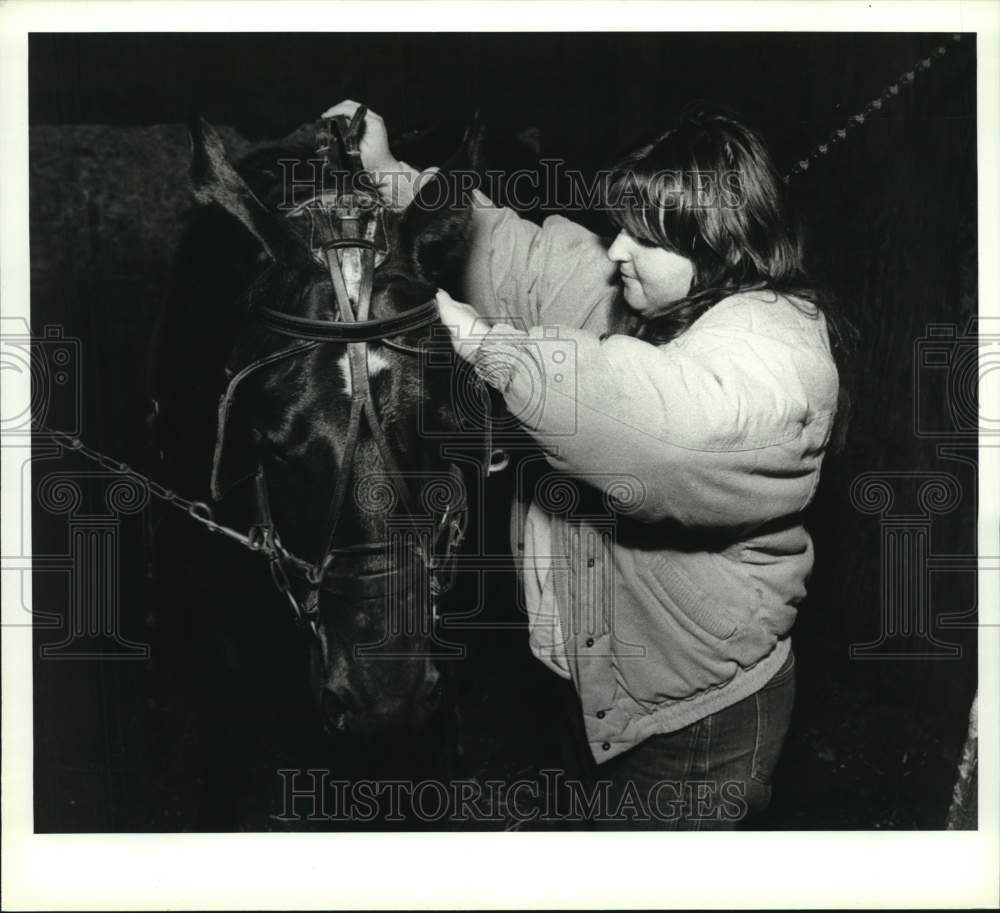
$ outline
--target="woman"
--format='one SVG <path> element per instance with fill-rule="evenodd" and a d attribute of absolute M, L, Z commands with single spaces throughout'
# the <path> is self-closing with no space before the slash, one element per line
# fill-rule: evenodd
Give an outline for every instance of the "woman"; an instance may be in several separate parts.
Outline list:
<path fill-rule="evenodd" d="M 789 635 L 813 562 L 812 544 L 800 517 L 814 494 L 837 411 L 839 381 L 825 313 L 805 280 L 801 243 L 783 202 L 782 183 L 759 136 L 733 118 L 705 113 L 691 115 L 619 163 L 611 177 L 609 198 L 618 235 L 607 250 L 597 237 L 562 217 L 550 217 L 540 228 L 478 195 L 466 293 L 472 307 L 438 293 L 439 309 L 457 350 L 501 396 L 560 476 L 582 481 L 570 504 L 554 503 L 551 474 L 523 496 L 532 503 L 515 529 L 535 654 L 554 672 L 573 683 L 585 738 L 606 788 L 589 813 L 607 827 L 727 829 L 766 807 L 794 696 L 794 662 Z M 396 197 L 412 193 L 421 176 L 391 157 L 382 120 L 369 112 L 362 155 Z M 346 101 L 326 114 L 353 114 L 356 104 Z"/>

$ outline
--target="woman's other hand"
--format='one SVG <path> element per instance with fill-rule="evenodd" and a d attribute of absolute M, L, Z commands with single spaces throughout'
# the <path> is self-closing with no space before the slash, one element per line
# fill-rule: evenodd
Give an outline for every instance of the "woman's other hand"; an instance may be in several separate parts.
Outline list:
<path fill-rule="evenodd" d="M 380 195 L 387 206 L 397 210 L 403 210 L 411 203 L 425 180 L 431 177 L 438 169 L 432 168 L 419 172 L 406 163 L 396 159 L 390 148 L 386 126 L 382 117 L 370 109 L 365 113 L 364 126 L 359 144 L 363 168 L 371 174 L 378 186 Z M 345 100 L 327 109 L 321 116 L 325 118 L 340 116 L 353 118 L 361 104 L 352 100 Z"/>
<path fill-rule="evenodd" d="M 359 145 L 362 161 L 365 169 L 376 174 L 389 173 L 401 170 L 401 164 L 393 155 L 390 148 L 387 131 L 383 118 L 369 108 L 364 116 L 364 128 Z M 361 104 L 352 100 L 344 100 L 325 111 L 320 117 L 327 118 L 342 116 L 353 118 Z"/>
<path fill-rule="evenodd" d="M 435 296 L 442 323 L 449 329 L 452 343 L 458 355 L 468 361 L 472 361 L 483 338 L 489 330 L 489 324 L 469 305 L 455 300 L 444 290 L 439 289 Z"/>

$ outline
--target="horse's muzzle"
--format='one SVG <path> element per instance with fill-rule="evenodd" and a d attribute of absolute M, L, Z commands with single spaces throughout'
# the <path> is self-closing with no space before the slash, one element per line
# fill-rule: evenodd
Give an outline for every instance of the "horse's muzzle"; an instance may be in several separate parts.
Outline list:
<path fill-rule="evenodd" d="M 422 678 L 407 695 L 388 695 L 380 694 L 370 698 L 352 685 L 333 685 L 328 683 L 323 686 L 320 701 L 324 728 L 330 734 L 346 734 L 364 737 L 374 737 L 396 734 L 412 734 L 420 731 L 431 720 L 441 703 L 443 688 L 441 674 L 432 663 L 427 662 Z"/>

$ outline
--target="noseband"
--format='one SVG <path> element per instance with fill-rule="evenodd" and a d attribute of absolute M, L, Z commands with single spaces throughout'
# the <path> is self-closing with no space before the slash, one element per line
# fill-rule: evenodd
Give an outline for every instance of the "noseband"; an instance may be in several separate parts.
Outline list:
<path fill-rule="evenodd" d="M 309 244 L 314 258 L 325 265 L 332 283 L 339 321 L 317 320 L 286 314 L 262 305 L 254 311 L 260 327 L 298 341 L 297 345 L 258 359 L 231 376 L 219 403 L 217 436 L 212 475 L 212 496 L 221 498 L 220 469 L 230 411 L 240 384 L 259 371 L 330 343 L 346 344 L 351 370 L 351 407 L 343 456 L 335 489 L 327 512 L 324 543 L 315 562 L 304 561 L 283 547 L 274 526 L 266 477 L 260 459 L 254 476 L 257 519 L 250 532 L 251 545 L 269 556 L 272 579 L 293 608 L 298 621 L 317 633 L 319 591 L 341 591 L 330 568 L 336 557 L 375 553 L 392 547 L 390 540 L 335 547 L 334 543 L 353 472 L 362 419 L 367 426 L 399 502 L 412 517 L 414 499 L 392 451 L 373 400 L 367 362 L 368 343 L 379 342 L 405 354 L 420 355 L 422 350 L 390 339 L 433 325 L 439 318 L 435 299 L 387 318 L 369 319 L 374 272 L 389 253 L 382 204 L 361 165 L 358 145 L 365 109 L 361 107 L 352 120 L 337 117 L 321 125 L 319 151 L 325 154 L 331 171 L 334 145 L 338 137 L 360 192 L 340 195 L 323 192 L 296 206 L 287 217 L 309 219 Z M 451 582 L 442 575 L 454 575 L 454 554 L 464 538 L 467 519 L 465 481 L 456 464 L 449 467 L 457 492 L 435 519 L 429 543 L 419 534 L 416 549 L 428 573 L 435 616 L 437 595 Z M 349 576 L 370 594 L 384 594 L 387 580 L 397 572 L 391 565 L 381 572 Z M 287 571 L 306 581 L 305 599 L 296 598 Z"/>

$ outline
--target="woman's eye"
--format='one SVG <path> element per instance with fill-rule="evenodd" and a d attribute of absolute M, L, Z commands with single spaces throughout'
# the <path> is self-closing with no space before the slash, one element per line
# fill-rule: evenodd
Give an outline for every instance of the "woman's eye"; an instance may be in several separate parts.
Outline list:
<path fill-rule="evenodd" d="M 656 242 L 649 240 L 644 237 L 633 235 L 628 229 L 622 228 L 621 230 L 626 239 L 642 247 L 653 247 L 657 246 Z"/>

